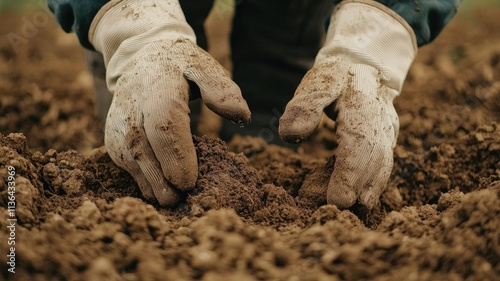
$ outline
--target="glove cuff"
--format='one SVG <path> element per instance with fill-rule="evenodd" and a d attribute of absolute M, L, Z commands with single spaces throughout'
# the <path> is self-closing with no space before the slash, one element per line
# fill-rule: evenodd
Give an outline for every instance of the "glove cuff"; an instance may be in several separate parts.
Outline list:
<path fill-rule="evenodd" d="M 400 92 L 408 71 L 417 53 L 416 37 L 411 27 L 399 15 L 382 4 L 369 0 L 347 0 L 340 3 L 332 14 L 325 44 L 316 57 L 315 64 L 320 64 L 332 59 L 339 59 L 356 64 L 369 65 L 380 71 L 382 83 L 391 88 Z"/>
<path fill-rule="evenodd" d="M 103 56 L 106 67 L 106 77 L 108 88 L 113 94 L 116 82 L 125 69 L 128 62 L 138 51 L 148 44 L 153 42 L 165 40 L 176 41 L 174 40 L 186 39 L 194 43 L 196 42 L 195 33 L 187 23 L 178 0 L 112 0 L 101 8 L 92 21 L 89 32 L 89 40 L 97 51 L 100 52 Z"/>

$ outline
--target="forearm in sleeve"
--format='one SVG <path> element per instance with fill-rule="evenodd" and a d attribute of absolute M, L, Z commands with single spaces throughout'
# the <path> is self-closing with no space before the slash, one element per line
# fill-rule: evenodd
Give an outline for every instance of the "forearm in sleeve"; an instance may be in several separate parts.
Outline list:
<path fill-rule="evenodd" d="M 456 13 L 458 7 L 463 0 L 375 0 L 385 5 L 400 15 L 412 28 L 415 33 L 419 47 L 434 40 L 442 30 L 453 17 Z M 47 0 L 49 8 L 54 14 L 58 22 L 66 33 L 72 31 L 76 33 L 83 47 L 90 49 L 94 49 L 88 39 L 88 33 L 89 27 L 94 17 L 101 7 L 110 0 Z M 342 0 L 333 0 L 334 4 L 339 4 Z"/>
<path fill-rule="evenodd" d="M 53 13 L 59 24 L 65 32 L 75 32 L 82 46 L 88 49 L 94 49 L 88 38 L 88 33 L 90 25 L 94 17 L 103 5 L 110 1 L 108 0 L 47 0 L 48 7 Z"/>

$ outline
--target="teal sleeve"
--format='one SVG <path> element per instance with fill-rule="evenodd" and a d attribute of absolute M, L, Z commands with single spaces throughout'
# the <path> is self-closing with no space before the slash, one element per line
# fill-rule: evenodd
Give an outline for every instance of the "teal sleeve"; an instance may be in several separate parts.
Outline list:
<path fill-rule="evenodd" d="M 103 6 L 110 0 L 47 0 L 48 7 L 54 15 L 57 21 L 65 32 L 75 32 L 82 46 L 88 49 L 94 49 L 88 38 L 89 27 L 93 19 L 102 6 Z"/>
<path fill-rule="evenodd" d="M 375 0 L 380 3 L 383 4 L 397 13 L 411 26 L 416 36 L 418 45 L 419 46 L 425 45 L 435 39 L 456 13 L 458 7 L 463 0 Z M 334 0 L 334 5 L 339 3 L 343 0 Z"/>

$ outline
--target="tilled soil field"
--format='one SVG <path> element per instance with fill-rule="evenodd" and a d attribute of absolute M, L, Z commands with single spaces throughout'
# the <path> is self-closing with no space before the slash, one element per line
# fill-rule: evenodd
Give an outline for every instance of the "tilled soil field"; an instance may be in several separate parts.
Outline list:
<path fill-rule="evenodd" d="M 296 151 L 268 144 L 257 138 L 237 136 L 227 144 L 214 137 L 194 137 L 199 160 L 199 176 L 195 190 L 187 195 L 184 203 L 176 209 L 165 209 L 143 199 L 131 177 L 112 163 L 104 148 L 94 105 L 91 76 L 87 73 L 83 53 L 72 35 L 66 35 L 48 18 L 34 12 L 1 15 L 0 63 L 0 207 L 3 215 L 0 221 L 0 280 L 353 280 L 499 280 L 500 272 L 500 20 L 500 10 L 488 9 L 469 19 L 456 18 L 434 43 L 422 48 L 410 72 L 402 94 L 396 101 L 401 127 L 392 176 L 377 208 L 369 213 L 357 207 L 342 211 L 299 189 L 313 180 L 326 180 L 334 159 L 328 159 L 335 146 L 330 123 L 326 121 L 314 139 Z M 8 212 L 10 201 L 8 186 L 13 180 L 15 184 L 15 208 Z M 11 260 L 15 262 L 15 273 L 8 272 Z M 11 213 L 18 221 L 8 221 Z M 36 30 L 26 27 L 30 21 Z M 12 43 L 13 33 L 19 41 Z"/>

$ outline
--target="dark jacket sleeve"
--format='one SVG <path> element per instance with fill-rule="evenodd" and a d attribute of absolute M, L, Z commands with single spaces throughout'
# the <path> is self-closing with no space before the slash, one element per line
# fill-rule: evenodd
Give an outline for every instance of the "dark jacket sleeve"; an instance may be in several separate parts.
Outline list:
<path fill-rule="evenodd" d="M 383 4 L 391 9 L 401 16 L 412 27 L 417 39 L 418 46 L 424 45 L 434 40 L 456 13 L 458 7 L 463 0 L 375 0 L 378 2 Z M 334 5 L 339 3 L 343 0 L 334 0 Z"/>
<path fill-rule="evenodd" d="M 65 32 L 75 32 L 79 39 L 81 45 L 88 49 L 94 49 L 88 38 L 88 33 L 90 25 L 94 17 L 102 6 L 106 4 L 110 0 L 47 0 L 48 7 L 53 13 L 57 21 Z"/>
<path fill-rule="evenodd" d="M 422 46 L 434 40 L 437 36 L 456 13 L 458 7 L 462 0 L 375 0 L 385 5 L 400 15 L 412 27 L 417 39 L 418 46 Z M 67 32 L 75 31 L 83 47 L 93 49 L 91 44 L 88 39 L 88 33 L 90 25 L 94 17 L 101 7 L 110 0 L 47 0 L 49 8 L 54 14 L 61 27 Z M 334 4 L 339 4 L 342 0 L 333 0 Z"/>

